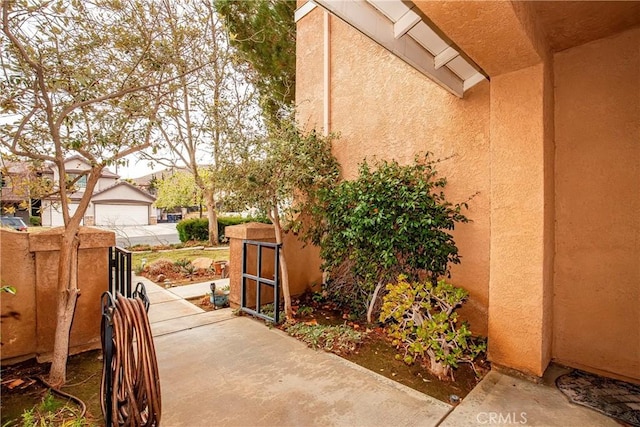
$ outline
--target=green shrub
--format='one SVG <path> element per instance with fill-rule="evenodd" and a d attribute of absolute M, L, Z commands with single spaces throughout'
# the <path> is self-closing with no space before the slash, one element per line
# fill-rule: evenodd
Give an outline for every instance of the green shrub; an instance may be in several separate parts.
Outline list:
<path fill-rule="evenodd" d="M 190 240 L 204 241 L 208 241 L 208 220 L 205 218 L 192 218 L 180 221 L 176 226 L 181 242 L 186 242 Z"/>
<path fill-rule="evenodd" d="M 377 301 L 374 290 L 393 280 L 400 274 L 406 274 L 413 279 L 426 275 L 434 284 L 439 277 L 448 274 L 448 263 L 459 263 L 458 250 L 450 232 L 458 222 L 469 221 L 460 211 L 467 207 L 466 203 L 454 204 L 447 201 L 443 191 L 448 180 L 436 176 L 435 162 L 429 159 L 429 153 L 422 158 L 416 158 L 413 164 L 403 166 L 394 161 L 377 162 L 374 169 L 365 161 L 360 165 L 358 178 L 352 181 L 345 181 L 322 193 L 321 204 L 326 213 L 323 233 L 314 243 L 320 244 L 324 270 L 329 272 L 329 280 L 325 288 L 331 297 L 359 314 L 363 314 L 371 304 L 371 310 Z"/>
<path fill-rule="evenodd" d="M 176 226 L 181 242 L 186 242 L 190 240 L 203 241 L 207 241 L 209 238 L 208 231 L 209 223 L 207 218 L 192 218 L 180 221 Z M 227 226 L 236 225 L 251 222 L 259 222 L 268 223 L 268 220 L 261 218 L 233 216 L 227 217 L 218 217 L 218 230 L 219 242 L 223 243 L 227 240 L 224 234 L 225 228 Z"/>
<path fill-rule="evenodd" d="M 416 361 L 424 362 L 430 371 L 441 379 L 453 378 L 453 368 L 457 368 L 459 363 L 463 362 L 472 364 L 476 357 L 486 350 L 486 344 L 482 341 L 475 342 L 467 324 L 457 325 L 458 316 L 455 311 L 467 299 L 468 294 L 464 289 L 458 288 L 440 279 L 435 286 L 431 281 L 417 282 L 408 282 L 406 276 L 399 275 L 397 283 L 387 284 L 387 293 L 384 297 L 379 321 L 388 323 L 386 331 L 394 339 L 393 344 L 402 352 L 395 357 L 410 365 Z"/>
<path fill-rule="evenodd" d="M 29 222 L 31 226 L 41 226 L 41 218 L 38 216 L 30 216 L 29 218 Z"/>

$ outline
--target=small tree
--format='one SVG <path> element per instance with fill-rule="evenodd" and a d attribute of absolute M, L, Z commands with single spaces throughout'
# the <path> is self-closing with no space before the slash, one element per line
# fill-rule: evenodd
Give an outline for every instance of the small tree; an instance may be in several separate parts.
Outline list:
<path fill-rule="evenodd" d="M 188 207 L 200 205 L 202 199 L 201 190 L 196 184 L 193 175 L 187 172 L 177 172 L 167 177 L 156 181 L 157 198 L 154 204 L 157 208 L 166 209 L 173 209 L 179 207 Z"/>
<path fill-rule="evenodd" d="M 469 221 L 461 212 L 466 203 L 454 204 L 447 201 L 443 190 L 447 182 L 445 178 L 438 178 L 434 163 L 427 154 L 422 158 L 417 158 L 413 164 L 402 166 L 395 161 L 378 162 L 373 170 L 365 160 L 360 166 L 358 179 L 351 181 L 343 181 L 333 189 L 323 193 L 322 206 L 326 213 L 326 222 L 322 232 L 315 235 L 314 241 L 320 245 L 325 270 L 329 271 L 327 290 L 357 313 L 367 312 L 368 321 L 372 321 L 372 314 L 382 286 L 401 274 L 407 274 L 411 280 L 416 280 L 422 275 L 435 284 L 440 276 L 447 275 L 449 263 L 460 263 L 457 247 L 450 232 L 458 222 Z"/>
<path fill-rule="evenodd" d="M 236 203 L 240 201 L 244 207 L 256 207 L 265 212 L 274 226 L 276 242 L 282 245 L 284 229 L 294 224 L 300 230 L 304 216 L 316 213 L 312 207 L 317 205 L 323 189 L 333 186 L 339 178 L 339 165 L 331 153 L 331 144 L 334 136 L 324 137 L 313 131 L 306 133 L 299 130 L 294 122 L 283 120 L 283 125 L 271 131 L 269 140 L 265 142 L 261 153 L 240 164 L 230 173 L 232 186 L 230 190 Z M 281 248 L 280 256 L 282 284 L 285 307 L 285 315 L 289 318 L 293 316 L 286 257 Z"/>
<path fill-rule="evenodd" d="M 396 283 L 388 283 L 387 288 L 388 292 L 384 297 L 379 321 L 388 322 L 387 333 L 394 339 L 393 344 L 403 352 L 395 357 L 409 364 L 420 361 L 426 362 L 428 369 L 440 379 L 454 379 L 452 368 L 457 368 L 459 363 L 469 363 L 475 370 L 474 359 L 487 348 L 484 341 L 474 339 L 467 323 L 458 324 L 458 316 L 455 311 L 468 298 L 468 293 L 463 289 L 455 287 L 441 279 L 434 285 L 431 281 L 417 282 L 408 282 L 406 276 L 400 275 Z"/>
<path fill-rule="evenodd" d="M 167 20 L 157 3 L 138 0 L 98 0 L 94 2 L 67 0 L 48 2 L 2 0 L 2 15 L 0 111 L 2 115 L 0 141 L 3 150 L 19 158 L 48 162 L 57 172 L 58 178 L 54 189 L 61 205 L 65 228 L 62 235 L 58 269 L 57 321 L 49 382 L 57 387 L 65 382 L 70 330 L 79 293 L 77 275 L 78 230 L 104 167 L 122 162 L 125 156 L 153 145 L 158 108 L 163 96 L 172 91 L 170 83 L 177 78 L 175 61 L 179 54 L 171 49 L 173 33 L 166 27 Z M 67 176 L 64 159 L 72 155 L 82 156 L 92 168 L 74 177 Z M 86 177 L 85 192 L 74 213 L 70 214 L 70 198 L 76 181 Z"/>
<path fill-rule="evenodd" d="M 156 162 L 169 166 L 184 165 L 184 169 L 191 174 L 204 202 L 209 225 L 209 243 L 216 246 L 219 242 L 216 206 L 222 185 L 221 164 L 234 160 L 235 152 L 243 149 L 244 135 L 261 126 L 255 90 L 246 80 L 247 66 L 239 63 L 236 53 L 230 45 L 227 33 L 220 22 L 212 1 L 197 0 L 190 2 L 162 2 L 162 7 L 167 17 L 172 36 L 172 51 L 180 52 L 174 71 L 176 78 L 171 91 L 164 97 L 159 109 L 160 131 L 163 137 L 166 158 L 160 157 L 159 153 L 145 154 Z M 196 67 L 197 71 L 186 75 L 187 71 Z"/>

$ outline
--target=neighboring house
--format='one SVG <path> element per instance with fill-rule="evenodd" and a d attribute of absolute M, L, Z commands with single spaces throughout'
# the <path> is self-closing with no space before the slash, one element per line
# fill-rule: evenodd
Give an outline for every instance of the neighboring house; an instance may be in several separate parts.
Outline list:
<path fill-rule="evenodd" d="M 9 215 L 19 217 L 29 226 L 30 220 L 30 216 L 39 216 L 40 200 L 31 198 L 28 189 L 21 186 L 34 176 L 42 176 L 41 171 L 34 170 L 28 163 L 22 162 L 13 162 L 3 161 L 0 173 L 1 183 L 0 208 L 2 215 Z M 14 185 L 20 186 L 23 188 L 14 188 Z"/>
<path fill-rule="evenodd" d="M 467 213 L 472 222 L 460 225 L 454 232 L 462 259 L 452 270 L 452 282 L 469 290 L 471 299 L 461 311 L 476 332 L 488 336 L 488 355 L 492 363 L 540 377 L 551 361 L 625 379 L 640 380 L 640 2 L 494 2 L 377 0 L 361 1 L 299 0 L 296 14 L 297 60 L 296 99 L 299 122 L 341 135 L 333 146 L 346 180 L 357 176 L 357 164 L 367 157 L 411 162 L 416 154 L 432 151 L 436 158 L 449 158 L 438 165 L 439 173 L 448 178 L 447 199 L 460 202 L 477 193 Z M 297 259 L 290 263 L 308 269 L 312 259 Z"/>
<path fill-rule="evenodd" d="M 118 181 L 119 176 L 105 167 L 97 184 L 89 205 L 83 219 L 83 225 L 112 226 L 137 225 L 147 225 L 155 223 L 155 216 L 151 206 L 154 201 L 155 197 L 124 181 Z M 51 197 L 42 200 L 42 207 L 41 214 L 43 226 L 60 226 L 64 225 L 60 202 L 55 198 Z M 65 160 L 65 169 L 67 174 L 72 177 L 90 169 L 90 165 L 82 157 L 74 156 Z M 75 212 L 83 195 L 86 184 L 86 176 L 82 176 L 76 184 L 79 190 L 71 195 L 69 208 L 71 215 Z M 53 183 L 58 182 L 59 178 L 56 168 L 50 167 Z"/>

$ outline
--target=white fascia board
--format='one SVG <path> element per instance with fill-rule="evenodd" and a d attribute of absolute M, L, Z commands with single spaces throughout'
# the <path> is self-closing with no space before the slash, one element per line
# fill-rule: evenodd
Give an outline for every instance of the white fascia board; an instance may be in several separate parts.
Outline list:
<path fill-rule="evenodd" d="M 444 66 L 459 55 L 459 52 L 452 47 L 450 45 L 448 48 L 434 57 L 434 65 L 437 70 Z"/>
<path fill-rule="evenodd" d="M 463 97 L 463 81 L 446 66 L 435 70 L 433 56 L 414 39 L 406 35 L 396 39 L 394 35 L 394 24 L 367 2 L 363 0 L 314 0 L 316 4 L 325 9 L 388 50 L 451 93 L 459 97 Z"/>
<path fill-rule="evenodd" d="M 394 37 L 397 39 L 403 36 L 419 22 L 421 21 L 421 17 L 416 13 L 411 10 L 409 10 L 406 14 L 401 17 L 398 21 L 394 23 Z"/>
<path fill-rule="evenodd" d="M 294 20 L 296 23 L 303 18 L 308 14 L 314 9 L 317 7 L 317 3 L 316 5 L 313 1 L 307 1 L 306 3 L 296 10 L 294 16 Z"/>
<path fill-rule="evenodd" d="M 477 73 L 464 81 L 463 86 L 463 90 L 465 91 L 485 80 L 486 80 L 486 78 L 482 73 L 478 72 Z"/>

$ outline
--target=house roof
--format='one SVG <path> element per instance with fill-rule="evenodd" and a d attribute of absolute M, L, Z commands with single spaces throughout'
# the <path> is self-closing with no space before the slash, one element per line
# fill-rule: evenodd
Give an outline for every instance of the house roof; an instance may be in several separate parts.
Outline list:
<path fill-rule="evenodd" d="M 90 163 L 83 157 L 79 155 L 74 155 L 65 159 L 63 163 L 67 163 L 71 161 L 79 161 L 85 164 L 85 165 L 90 166 Z M 101 176 L 103 178 L 113 178 L 117 179 L 121 177 L 120 176 L 111 171 L 109 168 L 105 167 L 102 171 Z M 82 169 L 68 168 L 67 171 L 82 171 Z M 49 163 L 49 167 L 53 168 L 56 165 Z"/>
<path fill-rule="evenodd" d="M 314 8 L 316 4 L 320 6 L 358 30 L 455 95 L 462 97 L 465 91 L 488 78 L 486 74 L 432 23 L 425 16 L 412 2 L 400 0 L 376 0 L 356 1 L 314 0 L 306 3 L 296 11 L 296 21 L 301 19 Z"/>
<path fill-rule="evenodd" d="M 122 197 L 116 197 L 117 190 L 123 187 L 132 190 L 139 195 L 140 199 L 136 200 L 139 201 L 149 203 L 153 203 L 156 199 L 154 196 L 141 189 L 135 185 L 129 183 L 125 181 L 121 181 L 117 183 L 93 194 L 92 197 L 92 201 L 96 202 L 117 201 L 123 201 Z M 114 197 L 110 198 L 108 197 L 109 193 L 112 193 Z M 131 199 L 127 199 L 127 201 L 135 201 Z"/>

